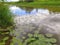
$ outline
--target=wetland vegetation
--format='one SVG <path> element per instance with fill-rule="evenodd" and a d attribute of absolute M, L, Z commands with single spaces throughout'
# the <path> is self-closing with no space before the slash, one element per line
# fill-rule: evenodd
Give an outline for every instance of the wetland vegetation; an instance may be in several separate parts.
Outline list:
<path fill-rule="evenodd" d="M 20 19 L 15 20 L 17 21 L 15 24 L 14 20 L 17 15 L 17 17 L 21 16 L 19 17 L 23 16 L 22 17 L 24 16 L 29 16 L 30 14 L 30 17 L 32 17 L 33 17 L 34 20 L 34 17 L 33 15 L 52 15 L 59 14 L 60 16 L 60 1 L 58 0 L 21 0 L 14 2 L 10 2 L 7 0 L 8 1 L 4 0 L 1 0 L 0 3 L 0 45 L 60 45 L 60 34 L 56 35 L 58 34 L 52 34 L 47 32 L 47 33 L 43 33 L 44 32 L 45 32 L 44 29 L 46 28 L 46 27 L 43 29 L 39 30 L 41 29 L 39 29 L 38 24 L 31 23 L 29 24 L 25 24 L 24 21 L 27 22 L 31 21 L 30 20 L 30 19 L 33 19 L 31 18 L 27 17 L 27 18 L 22 18 L 23 20 L 21 22 L 19 21 Z M 28 20 L 29 18 L 29 20 L 29 21 L 24 20 L 28 18 Z M 23 23 L 25 25 L 20 25 Z M 41 31 L 41 30 L 43 30 L 44 31 L 43 32 Z M 33 32 L 30 31 L 31 29 L 32 31 Z M 17 23 L 17 27 L 16 25 Z M 39 19 L 40 21 L 40 18 Z"/>

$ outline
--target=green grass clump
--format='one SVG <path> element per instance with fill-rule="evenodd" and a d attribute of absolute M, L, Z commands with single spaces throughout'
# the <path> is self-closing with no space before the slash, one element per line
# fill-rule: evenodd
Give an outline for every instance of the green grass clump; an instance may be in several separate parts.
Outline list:
<path fill-rule="evenodd" d="M 13 16 L 9 9 L 9 6 L 6 4 L 4 4 L 0 3 L 0 45 L 5 45 L 7 39 L 8 41 L 10 34 L 10 30 L 13 30 L 10 28 L 13 28 L 13 24 L 14 24 L 13 20 Z"/>
<path fill-rule="evenodd" d="M 13 18 L 11 12 L 9 11 L 9 7 L 5 4 L 0 4 L 0 28 L 5 28 L 13 25 Z"/>

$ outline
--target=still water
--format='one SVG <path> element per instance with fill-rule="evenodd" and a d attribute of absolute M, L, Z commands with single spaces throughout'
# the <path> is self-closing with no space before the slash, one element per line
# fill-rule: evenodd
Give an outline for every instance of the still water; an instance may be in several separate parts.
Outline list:
<path fill-rule="evenodd" d="M 28 14 L 33 15 L 37 14 L 35 13 L 40 14 L 38 13 L 43 14 L 49 14 L 53 13 L 51 14 L 56 13 L 60 13 L 60 7 L 51 7 L 47 6 L 43 8 L 44 7 L 39 8 L 29 7 L 17 6 L 10 6 L 10 9 L 12 13 L 16 15 L 21 15 L 19 16 L 24 15 L 30 15 Z"/>
<path fill-rule="evenodd" d="M 49 10 L 47 9 L 41 9 L 43 8 L 39 9 L 33 8 L 28 7 L 24 9 L 23 7 L 23 9 L 19 7 L 13 6 L 11 7 L 10 8 L 12 13 L 15 13 L 13 14 L 21 16 L 24 15 L 36 15 L 37 13 L 44 14 L 49 14 Z"/>
<path fill-rule="evenodd" d="M 56 41 L 55 45 L 60 45 L 60 25 L 59 27 L 60 23 L 60 21 L 59 23 L 60 19 L 59 21 L 60 17 L 59 14 L 60 16 L 60 11 L 57 12 L 56 10 L 54 11 L 47 8 L 40 8 L 26 7 L 22 7 L 14 6 L 10 6 L 10 8 L 9 8 L 11 12 L 15 15 L 16 15 L 15 19 L 16 23 L 15 31 L 14 35 L 17 37 L 15 38 L 22 39 L 22 37 L 26 36 L 24 37 L 27 38 L 29 37 L 27 36 L 30 32 L 30 34 L 35 34 L 33 33 L 37 30 L 39 33 L 40 35 L 40 33 L 44 34 L 49 33 L 54 34 L 53 37 L 57 39 L 57 43 Z M 57 8 L 56 7 L 56 9 L 57 9 Z M 58 9 L 59 9 L 59 8 L 58 7 Z M 55 15 L 55 16 L 54 17 L 54 15 Z M 58 15 L 58 16 L 57 17 L 57 15 Z M 46 19 L 46 17 L 47 17 L 47 18 Z M 25 39 L 25 40 L 26 40 L 27 39 Z"/>
<path fill-rule="evenodd" d="M 43 20 L 39 17 L 46 18 L 44 16 L 47 16 L 47 15 L 55 15 L 55 14 L 59 14 L 60 12 L 57 12 L 57 11 L 56 12 L 50 11 L 49 9 L 45 9 L 45 8 L 32 8 L 32 7 L 17 7 L 17 6 L 10 6 L 9 10 L 10 9 L 11 12 L 18 17 L 16 18 L 17 20 L 16 20 L 17 22 L 16 22 L 16 25 L 17 25 L 15 30 L 16 30 L 15 35 L 19 34 L 19 36 L 15 36 L 20 39 L 22 37 L 27 35 L 24 35 L 24 32 L 25 34 L 28 34 L 28 33 L 33 33 L 35 30 L 38 30 L 40 24 L 39 24 L 40 22 L 39 21 L 40 21 L 39 19 Z M 45 33 L 53 33 L 55 35 L 53 37 L 57 39 L 57 44 L 56 45 L 60 45 L 60 40 L 59 40 L 60 39 L 60 34 L 58 33 L 59 32 L 59 30 L 57 32 L 56 31 L 51 31 L 55 29 L 48 29 L 51 30 L 50 32 L 45 31 L 47 30 L 47 27 L 50 28 L 49 26 L 46 27 L 46 26 L 45 27 L 43 26 L 44 28 L 42 30 L 41 33 L 45 34 Z M 53 22 L 51 24 L 47 21 L 44 22 L 45 23 L 44 25 L 46 24 L 51 26 L 51 28 L 54 27 L 55 25 L 54 25 L 55 23 Z M 41 16 L 33 16 L 33 15 L 41 15 Z M 49 19 L 47 18 L 49 20 L 53 20 L 53 19 Z M 32 29 L 32 26 L 34 27 L 34 29 Z M 55 27 L 56 30 L 58 29 Z M 21 19 L 21 16 L 22 16 L 22 19 Z M 53 16 L 50 16 L 50 17 L 53 17 Z M 57 19 L 59 16 L 57 16 Z M 33 30 L 32 32 L 30 30 Z M 33 21 L 36 20 L 35 22 Z M 35 17 L 37 18 L 35 19 Z M 37 23 L 35 23 L 37 21 Z M 43 24 L 42 22 L 41 24 Z M 28 16 L 31 15 L 31 16 Z M 56 25 L 57 25 L 57 22 Z M 30 20 L 28 21 L 28 20 Z M 31 23 L 31 22 L 33 22 Z M 57 26 L 57 27 L 59 27 Z M 34 30 L 34 29 L 36 29 Z M 59 34 L 57 35 L 57 34 Z M 20 16 L 20 17 L 19 17 Z M 24 17 L 25 16 L 25 17 Z M 43 17 L 42 16 L 43 16 Z M 32 17 L 32 18 L 31 17 Z M 32 19 L 33 19 L 33 20 Z M 29 22 L 30 21 L 30 22 Z M 22 22 L 22 23 L 21 22 Z M 39 22 L 39 23 L 38 22 Z M 46 23 L 47 22 L 47 23 Z M 28 24 L 29 23 L 29 24 Z M 53 24 L 53 25 L 52 24 Z M 51 25 L 52 25 L 52 26 Z M 22 30 L 22 31 L 21 31 Z M 56 37 L 57 36 L 57 37 Z"/>

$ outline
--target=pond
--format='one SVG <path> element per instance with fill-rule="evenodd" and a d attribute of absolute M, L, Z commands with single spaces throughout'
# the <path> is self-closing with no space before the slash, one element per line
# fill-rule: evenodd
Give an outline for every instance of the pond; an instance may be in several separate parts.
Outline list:
<path fill-rule="evenodd" d="M 60 45 L 60 7 L 54 7 L 50 6 L 52 7 L 47 6 L 45 7 L 46 6 L 39 8 L 31 7 L 27 7 L 15 5 L 9 5 L 8 8 L 9 6 L 9 11 L 12 13 L 9 13 L 14 15 L 14 20 L 15 26 L 13 31 L 15 31 L 10 33 L 8 30 L 8 36 L 6 35 L 0 36 L 1 38 L 0 39 L 2 39 L 2 37 L 9 37 L 11 38 L 6 41 L 6 45 L 9 45 L 11 41 L 12 42 L 15 43 L 12 45 L 22 45 L 21 43 L 22 41 L 23 45 L 59 45 Z M 10 40 L 13 38 L 13 41 Z M 4 14 L 6 15 L 5 12 Z M 15 37 L 10 37 L 13 36 Z M 2 34 L 4 34 L 3 32 Z"/>
<path fill-rule="evenodd" d="M 60 15 L 60 11 L 59 11 L 60 7 L 56 8 L 55 7 L 52 10 L 51 7 L 48 7 L 48 8 L 19 7 L 19 6 L 10 6 L 9 10 L 10 9 L 10 10 L 13 14 L 16 15 L 15 20 L 16 22 L 15 32 L 14 35 L 16 36 L 17 39 L 20 39 L 23 42 L 28 39 L 29 37 L 28 37 L 28 34 L 31 34 L 34 35 L 34 32 L 38 31 L 38 34 L 43 34 L 44 36 L 47 36 L 45 34 L 52 34 L 53 35 L 51 38 L 55 38 L 57 41 L 56 43 L 52 43 L 52 45 L 60 45 L 60 33 L 59 32 L 60 30 L 59 29 L 57 30 L 56 25 L 57 25 L 58 28 L 60 27 L 58 26 L 58 20 L 57 23 L 54 22 L 55 17 L 54 18 L 50 18 L 57 14 L 57 15 Z M 60 19 L 60 18 L 58 18 L 59 16 L 56 16 L 56 20 Z M 52 23 L 50 22 L 50 20 L 53 20 L 53 22 Z M 46 20 L 42 20 L 45 19 L 46 17 L 48 17 Z M 43 27 L 40 26 L 41 24 Z M 47 31 L 47 29 L 50 31 Z M 50 37 L 47 37 L 47 39 Z M 24 38 L 23 40 L 22 38 Z M 53 24 L 56 24 L 56 25 Z M 28 45 L 28 44 L 25 44 Z M 49 16 L 51 16 L 49 17 Z M 47 21 L 47 20 L 49 20 Z M 41 22 L 43 22 L 41 23 Z M 50 27 L 50 26 L 52 26 Z M 53 27 L 55 27 L 53 28 Z M 54 29 L 56 29 L 54 30 Z M 52 39 L 52 40 L 54 40 Z M 40 20 L 41 20 L 41 21 Z M 50 24 L 51 23 L 51 24 Z M 60 24 L 60 23 L 59 23 Z M 46 25 L 45 25 L 46 24 Z M 49 25 L 49 26 L 48 26 Z M 40 26 L 40 27 L 39 26 Z M 40 29 L 41 28 L 41 29 Z M 50 28 L 51 28 L 51 29 Z M 40 31 L 39 31 L 40 30 Z M 31 35 L 30 35 L 31 36 Z M 22 39 L 22 40 L 21 39 Z M 28 43 L 28 42 L 27 42 Z"/>

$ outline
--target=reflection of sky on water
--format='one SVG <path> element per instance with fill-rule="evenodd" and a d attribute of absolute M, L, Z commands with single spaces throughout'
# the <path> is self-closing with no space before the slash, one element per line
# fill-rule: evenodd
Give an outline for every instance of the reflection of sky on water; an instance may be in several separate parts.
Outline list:
<path fill-rule="evenodd" d="M 33 9 L 32 11 L 28 11 L 15 6 L 11 6 L 13 7 L 10 7 L 12 13 L 16 15 L 28 15 L 26 14 L 35 15 L 36 13 L 40 13 L 49 14 L 49 11 L 46 9 Z"/>

